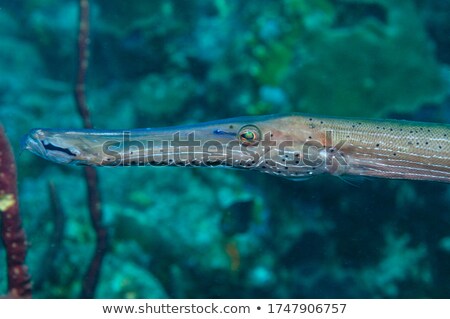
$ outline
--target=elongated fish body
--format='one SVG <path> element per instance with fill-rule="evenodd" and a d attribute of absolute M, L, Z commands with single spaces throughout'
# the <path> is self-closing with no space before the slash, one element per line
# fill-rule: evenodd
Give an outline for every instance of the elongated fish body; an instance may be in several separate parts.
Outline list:
<path fill-rule="evenodd" d="M 371 176 L 387 178 L 450 182 L 450 125 L 394 120 L 346 119 L 297 114 L 243 117 L 191 125 L 150 129 L 110 130 L 33 129 L 23 138 L 23 147 L 44 158 L 58 163 L 97 166 L 190 166 L 221 167 L 255 170 L 296 180 L 320 174 Z"/>

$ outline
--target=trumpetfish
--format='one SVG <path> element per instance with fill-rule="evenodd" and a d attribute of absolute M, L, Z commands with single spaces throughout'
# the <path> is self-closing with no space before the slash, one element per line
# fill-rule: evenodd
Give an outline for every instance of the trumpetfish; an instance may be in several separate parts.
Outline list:
<path fill-rule="evenodd" d="M 72 129 L 33 129 L 22 139 L 22 147 L 43 158 L 57 163 L 94 166 L 180 166 L 225 167 L 239 169 L 253 170 L 298 180 L 321 174 L 367 176 L 385 178 L 450 182 L 450 125 L 400 120 L 387 120 L 328 117 L 293 113 L 295 114 L 242 117 L 183 126 L 122 130 Z"/>

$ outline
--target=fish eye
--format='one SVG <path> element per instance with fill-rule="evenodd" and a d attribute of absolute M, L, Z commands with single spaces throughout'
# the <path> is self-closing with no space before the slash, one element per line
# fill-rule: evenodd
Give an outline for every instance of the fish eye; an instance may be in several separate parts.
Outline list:
<path fill-rule="evenodd" d="M 239 130 L 238 135 L 239 140 L 242 145 L 247 146 L 253 146 L 258 144 L 260 140 L 261 134 L 259 130 L 256 126 L 252 125 L 246 125 Z"/>

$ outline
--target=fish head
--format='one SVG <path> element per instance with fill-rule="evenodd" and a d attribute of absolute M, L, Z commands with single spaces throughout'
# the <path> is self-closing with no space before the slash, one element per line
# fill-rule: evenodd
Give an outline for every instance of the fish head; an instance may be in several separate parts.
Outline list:
<path fill-rule="evenodd" d="M 272 116 L 242 117 L 182 126 L 126 130 L 83 130 L 37 129 L 32 130 L 24 137 L 23 147 L 37 155 L 54 162 L 65 164 L 100 166 L 191 166 L 215 167 L 219 166 L 237 169 L 254 170 L 292 178 L 311 175 L 316 168 L 312 163 L 305 163 L 305 143 L 308 139 L 308 129 L 303 130 L 296 116 Z M 316 158 L 319 154 L 320 148 L 311 148 L 316 150 Z"/>
<path fill-rule="evenodd" d="M 84 165 L 92 165 L 89 163 L 98 162 L 98 156 L 95 156 L 95 147 L 92 149 L 92 140 L 87 143 L 83 143 L 83 138 L 86 134 L 84 130 L 71 130 L 49 129 L 41 129 L 40 128 L 30 130 L 26 135 L 22 137 L 21 144 L 21 150 L 27 150 L 47 160 L 61 164 Z"/>

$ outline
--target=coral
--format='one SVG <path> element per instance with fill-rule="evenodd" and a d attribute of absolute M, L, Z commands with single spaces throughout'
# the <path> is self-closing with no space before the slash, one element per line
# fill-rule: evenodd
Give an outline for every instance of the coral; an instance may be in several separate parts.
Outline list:
<path fill-rule="evenodd" d="M 141 298 L 168 298 L 167 294 L 157 279 L 152 276 L 146 269 L 138 266 L 131 262 L 123 263 L 123 260 L 113 256 L 107 256 L 105 262 L 96 295 L 99 298 L 126 298 L 130 299 Z M 120 272 L 116 271 L 120 268 Z"/>
<path fill-rule="evenodd" d="M 362 277 L 368 287 L 376 293 L 383 297 L 387 297 L 394 298 L 399 296 L 399 282 L 403 282 L 412 277 L 417 282 L 430 282 L 431 278 L 431 274 L 427 272 L 424 261 L 426 254 L 426 249 L 423 244 L 411 248 L 410 242 L 410 238 L 406 235 L 396 237 L 391 231 L 386 234 L 385 253 L 384 257 L 374 269 L 368 269 L 364 270 Z"/>
<path fill-rule="evenodd" d="M 31 281 L 25 261 L 27 250 L 27 243 L 19 212 L 17 190 L 16 165 L 8 142 L 2 127 L 0 125 L 0 202 L 1 224 L 1 237 L 6 250 L 6 255 L 8 271 L 8 295 L 14 298 L 24 298 L 31 297 Z"/>
<path fill-rule="evenodd" d="M 195 84 L 192 78 L 187 75 L 178 74 L 174 76 L 163 77 L 151 75 L 140 81 L 132 94 L 131 99 L 136 106 L 136 110 L 143 116 L 136 121 L 139 127 L 148 125 L 148 123 L 143 123 L 142 118 L 147 119 L 151 119 L 156 122 L 164 119 L 166 114 L 176 115 L 181 113 L 189 100 L 195 92 Z"/>
<path fill-rule="evenodd" d="M 369 16 L 353 26 L 341 26 L 333 24 L 326 24 L 307 33 L 308 41 L 302 43 L 302 63 L 292 69 L 286 79 L 289 83 L 287 89 L 289 95 L 299 97 L 295 110 L 328 115 L 382 117 L 394 112 L 414 112 L 425 102 L 440 101 L 445 93 L 438 65 L 434 59 L 431 44 L 427 38 L 417 10 L 408 1 L 396 2 L 380 2 L 380 9 L 386 12 L 387 22 Z M 411 33 L 412 28 L 415 32 Z"/>

